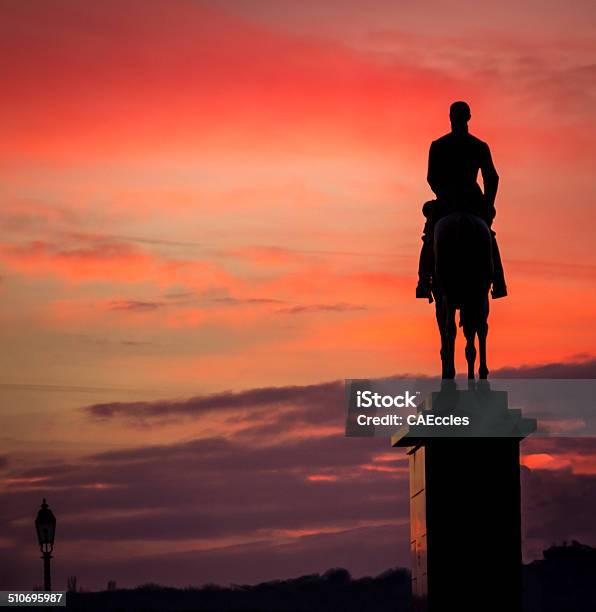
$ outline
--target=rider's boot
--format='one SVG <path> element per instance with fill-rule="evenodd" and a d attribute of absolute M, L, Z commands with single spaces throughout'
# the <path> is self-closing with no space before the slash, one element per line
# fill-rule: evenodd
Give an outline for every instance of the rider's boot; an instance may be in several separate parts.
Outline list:
<path fill-rule="evenodd" d="M 506 284 L 502 281 L 500 282 L 495 279 L 492 286 L 491 295 L 493 299 L 497 299 L 505 297 L 508 295 Z"/>
<path fill-rule="evenodd" d="M 496 240 L 495 232 L 491 230 L 492 238 L 493 275 L 492 289 L 491 293 L 493 300 L 507 296 L 507 290 L 502 263 L 498 246 Z"/>
<path fill-rule="evenodd" d="M 422 237 L 422 246 L 419 259 L 418 282 L 416 289 L 416 298 L 427 299 L 431 302 L 433 301 L 431 289 L 434 263 L 433 247 L 431 238 L 432 234 L 431 222 L 427 221 L 424 228 L 424 233 Z"/>
<path fill-rule="evenodd" d="M 430 284 L 426 281 L 419 279 L 416 289 L 416 298 L 423 299 L 427 299 L 432 302 L 432 293 Z"/>

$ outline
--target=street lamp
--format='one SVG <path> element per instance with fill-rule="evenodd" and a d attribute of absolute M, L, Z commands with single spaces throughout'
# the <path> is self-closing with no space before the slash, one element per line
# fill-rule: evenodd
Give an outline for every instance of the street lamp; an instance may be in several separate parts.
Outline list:
<path fill-rule="evenodd" d="M 44 497 L 42 504 L 39 510 L 35 521 L 35 525 L 40 549 L 44 563 L 44 591 L 51 591 L 50 559 L 52 558 L 52 554 L 55 534 L 56 520 L 53 513 L 49 508 Z"/>

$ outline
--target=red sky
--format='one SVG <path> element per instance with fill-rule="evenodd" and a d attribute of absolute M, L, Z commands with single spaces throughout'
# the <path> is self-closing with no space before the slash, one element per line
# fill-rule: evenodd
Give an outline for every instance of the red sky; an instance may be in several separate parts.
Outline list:
<path fill-rule="evenodd" d="M 595 211 L 592 178 L 596 131 L 594 5 L 590 2 L 457 2 L 447 11 L 442 3 L 247 0 L 243 2 L 164 0 L 90 3 L 1 0 L 0 53 L 4 86 L 0 102 L 0 292 L 2 433 L 0 558 L 19 558 L 27 569 L 28 521 L 44 493 L 60 513 L 62 574 L 79 572 L 88 586 L 104 586 L 110 566 L 132 584 L 161 577 L 150 572 L 152 556 L 127 565 L 130 554 L 164 555 L 173 568 L 163 582 L 256 580 L 341 565 L 366 573 L 407 562 L 404 457 L 389 461 L 380 442 L 343 440 L 341 416 L 321 419 L 310 413 L 284 429 L 258 402 L 233 411 L 180 419 L 178 413 L 146 422 L 96 418 L 84 407 L 111 402 L 175 402 L 230 390 L 240 396 L 252 388 L 304 386 L 397 373 L 437 373 L 438 343 L 432 307 L 413 297 L 423 204 L 431 195 L 425 180 L 428 144 L 448 130 L 448 105 L 463 98 L 472 106 L 471 132 L 489 142 L 501 178 L 496 224 L 511 296 L 492 303 L 489 368 L 582 360 L 594 354 Z M 595 470 L 585 445 L 580 450 L 535 449 L 526 463 L 534 476 L 591 478 Z M 194 481 L 187 494 L 167 488 L 182 465 Z M 273 521 L 280 496 L 303 500 L 284 520 Z M 241 501 L 225 491 L 229 478 L 255 484 Z M 91 542 L 97 558 L 78 571 L 73 561 Z M 356 562 L 354 550 L 369 532 L 370 556 Z M 180 575 L 180 555 L 196 556 L 192 572 Z M 162 472 L 151 457 L 158 446 L 169 459 Z M 346 487 L 343 515 L 336 515 L 337 487 Z M 129 520 L 152 531 L 132 538 Z M 29 587 L 34 579 L 23 568 L 17 586 Z M 141 505 L 139 482 L 145 500 L 154 477 L 154 498 Z M 326 457 L 310 466 L 305 458 L 318 451 Z M 396 555 L 373 543 L 391 540 Z M 377 503 L 362 504 L 371 486 Z M 570 536 L 554 526 L 552 538 Z M 535 546 L 549 539 L 545 526 Z M 288 444 L 297 451 L 283 459 Z"/>

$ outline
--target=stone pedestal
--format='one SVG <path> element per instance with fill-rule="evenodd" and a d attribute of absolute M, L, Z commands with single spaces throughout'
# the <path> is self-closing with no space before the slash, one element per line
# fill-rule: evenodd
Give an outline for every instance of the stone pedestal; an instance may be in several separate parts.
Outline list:
<path fill-rule="evenodd" d="M 410 498 L 412 570 L 412 585 L 414 608 L 417 612 L 502 610 L 508 612 L 521 612 L 521 528 L 519 442 L 536 428 L 536 419 L 524 419 L 519 411 L 507 409 L 507 393 L 487 390 L 448 390 L 431 394 L 425 400 L 420 414 L 469 416 L 471 423 L 469 428 L 439 428 L 429 437 L 429 427 L 412 426 L 403 428 L 392 437 L 392 446 L 409 447 L 410 471 Z"/>

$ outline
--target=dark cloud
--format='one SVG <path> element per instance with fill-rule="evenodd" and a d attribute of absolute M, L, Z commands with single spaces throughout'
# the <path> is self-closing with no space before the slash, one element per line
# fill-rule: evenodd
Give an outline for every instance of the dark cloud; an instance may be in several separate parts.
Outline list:
<path fill-rule="evenodd" d="M 168 299 L 177 300 L 190 300 L 196 297 L 195 293 L 191 292 L 174 292 L 172 293 L 168 293 L 163 296 Z"/>
<path fill-rule="evenodd" d="M 345 303 L 337 303 L 335 304 L 325 304 L 303 305 L 279 309 L 277 311 L 278 314 L 298 314 L 316 312 L 343 312 L 363 310 L 368 309 L 364 306 Z"/>
<path fill-rule="evenodd" d="M 119 545 L 166 541 L 176 546 L 195 539 L 249 538 L 254 564 L 259 557 L 268 560 L 255 570 L 254 576 L 275 576 L 276 542 L 286 542 L 288 553 L 303 547 L 302 533 L 324 533 L 329 530 L 348 532 L 361 525 L 404 523 L 408 513 L 406 475 L 403 471 L 391 473 L 366 470 L 380 452 L 392 452 L 385 439 L 346 439 L 339 435 L 324 438 L 295 440 L 263 447 L 217 438 L 107 452 L 85 457 L 76 462 L 49 466 L 42 464 L 25 469 L 13 468 L 7 477 L 20 480 L 0 493 L 0 532 L 10 534 L 17 542 L 27 542 L 31 536 L 31 521 L 25 519 L 34 512 L 42 496 L 47 497 L 58 518 L 60 542 L 69 548 L 80 546 L 92 551 L 95 544 L 113 542 Z M 212 575 L 213 581 L 240 580 L 232 572 L 235 554 L 245 557 L 241 548 L 232 547 L 228 569 Z M 188 567 L 170 581 L 180 584 L 193 581 L 193 567 Z M 292 566 L 299 572 L 307 571 L 306 556 L 297 553 Z M 395 460 L 382 463 L 386 466 L 405 466 L 405 453 L 394 450 Z M 133 583 L 147 580 L 148 576 L 128 566 L 125 573 L 134 574 Z M 329 548 L 339 547 L 343 536 L 329 536 L 324 543 Z M 408 553 L 403 528 L 398 526 L 393 538 L 404 540 L 403 558 Z M 316 561 L 324 567 L 338 563 L 319 555 Z M 312 474 L 325 474 L 336 480 L 309 480 Z M 370 541 L 371 555 L 381 558 L 376 544 Z M 272 536 L 271 531 L 292 532 L 285 537 Z M 317 540 L 311 540 L 308 549 L 313 555 Z M 174 563 L 177 553 L 167 556 L 167 563 Z M 116 565 L 127 565 L 115 554 Z M 208 553 L 197 553 L 198 557 L 211 558 Z M 224 553 L 220 550 L 213 553 L 216 558 Z M 348 546 L 354 552 L 355 541 Z M 169 581 L 166 574 L 159 581 Z"/>
<path fill-rule="evenodd" d="M 165 304 L 158 302 L 139 301 L 131 300 L 113 300 L 110 304 L 110 308 L 113 310 L 144 311 L 151 310 L 155 310 L 165 305 Z"/>
<path fill-rule="evenodd" d="M 204 415 L 214 412 L 240 412 L 248 409 L 252 411 L 291 408 L 281 415 L 276 424 L 269 424 L 269 433 L 281 431 L 284 423 L 288 425 L 306 421 L 319 424 L 332 422 L 344 408 L 343 381 L 332 381 L 313 385 L 259 388 L 236 392 L 230 391 L 210 395 L 196 396 L 183 400 L 169 400 L 103 403 L 87 406 L 83 410 L 93 417 L 104 418 L 124 417 L 130 420 L 140 420 L 178 416 L 185 417 Z M 596 358 L 585 356 L 575 361 L 502 368 L 491 373 L 491 377 L 505 379 L 543 378 L 558 379 L 589 379 L 596 378 Z M 251 412 L 250 418 L 255 419 L 255 412 Z M 403 377 L 395 374 L 394 378 Z"/>
<path fill-rule="evenodd" d="M 596 439 L 592 437 L 547 437 L 549 438 L 531 436 L 523 441 L 522 446 L 523 452 L 527 454 L 540 452 L 545 453 L 581 455 L 590 456 L 596 453 Z"/>
<path fill-rule="evenodd" d="M 549 363 L 541 365 L 524 365 L 516 367 L 505 367 L 495 371 L 491 372 L 491 376 L 497 378 L 524 378 L 569 379 L 591 379 L 596 378 L 596 358 L 589 356 L 585 356 L 574 361 Z"/>
<path fill-rule="evenodd" d="M 15 540 L 15 546 L 0 552 L 0 557 L 13 552 L 21 575 L 2 585 L 11 588 L 28 586 L 35 566 L 26 557 L 32 534 L 31 520 L 43 494 L 47 496 L 59 520 L 57 548 L 85 551 L 80 559 L 70 554 L 61 556 L 58 575 L 77 574 L 85 586 L 99 588 L 111 577 L 126 586 L 150 580 L 170 584 L 246 582 L 297 575 L 342 564 L 355 574 L 375 573 L 393 565 L 408 564 L 408 489 L 406 472 L 387 473 L 367 470 L 377 455 L 394 453 L 395 457 L 382 465 L 406 467 L 405 452 L 389 448 L 386 439 L 347 439 L 336 435 L 312 440 L 307 439 L 261 448 L 218 438 L 108 452 L 88 456 L 73 464 L 41 465 L 26 470 L 12 469 L 10 477 L 45 479 L 30 486 L 14 486 L 0 494 L 0 530 Z M 527 546 L 535 556 L 554 541 L 577 539 L 592 544 L 596 539 L 593 509 L 596 503 L 596 476 L 562 471 L 523 469 L 522 485 Z M 574 453 L 596 456 L 596 445 L 589 439 L 530 439 L 524 442 L 523 452 Z M 135 547 L 167 541 L 171 552 L 154 556 L 142 554 L 130 561 L 122 552 L 106 553 L 106 545 Z M 327 474 L 337 480 L 309 481 L 311 474 Z M 196 540 L 205 540 L 208 550 L 191 550 Z M 217 545 L 237 538 L 249 540 L 246 544 Z"/>
<path fill-rule="evenodd" d="M 119 343 L 126 346 L 154 346 L 157 344 L 156 343 L 149 341 L 126 340 L 123 340 Z"/>
<path fill-rule="evenodd" d="M 257 304 L 255 305 L 262 304 L 266 305 L 269 304 L 281 304 L 285 302 L 282 300 L 270 298 L 236 298 L 228 296 L 227 297 L 213 298 L 211 300 L 212 302 L 221 304 L 230 305 Z"/>
<path fill-rule="evenodd" d="M 330 401 L 333 406 L 343 405 L 343 382 L 337 381 L 313 385 L 278 387 L 266 387 L 237 392 L 230 391 L 204 396 L 196 396 L 183 401 L 169 400 L 162 400 L 151 402 L 117 402 L 91 405 L 83 409 L 93 416 L 104 418 L 123 416 L 140 418 L 180 415 L 189 416 L 217 411 L 236 411 L 249 408 L 275 408 L 283 405 L 306 406 L 318 405 L 324 408 Z"/>
<path fill-rule="evenodd" d="M 592 545 L 596 544 L 596 522 L 594 518 L 594 510 L 596 506 L 596 474 L 574 474 L 571 469 L 553 470 L 530 470 L 526 468 L 522 472 L 523 511 L 525 531 L 525 547 L 529 557 L 538 557 L 542 550 L 555 543 L 575 540 Z M 596 444 L 592 444 L 591 455 L 596 455 Z"/>
<path fill-rule="evenodd" d="M 83 241 L 100 242 L 111 241 L 115 240 L 119 242 L 126 242 L 144 244 L 183 247 L 206 247 L 201 243 L 185 241 L 177 241 L 147 237 L 124 235 L 105 233 L 73 232 L 65 232 L 64 235 L 73 239 Z"/>

